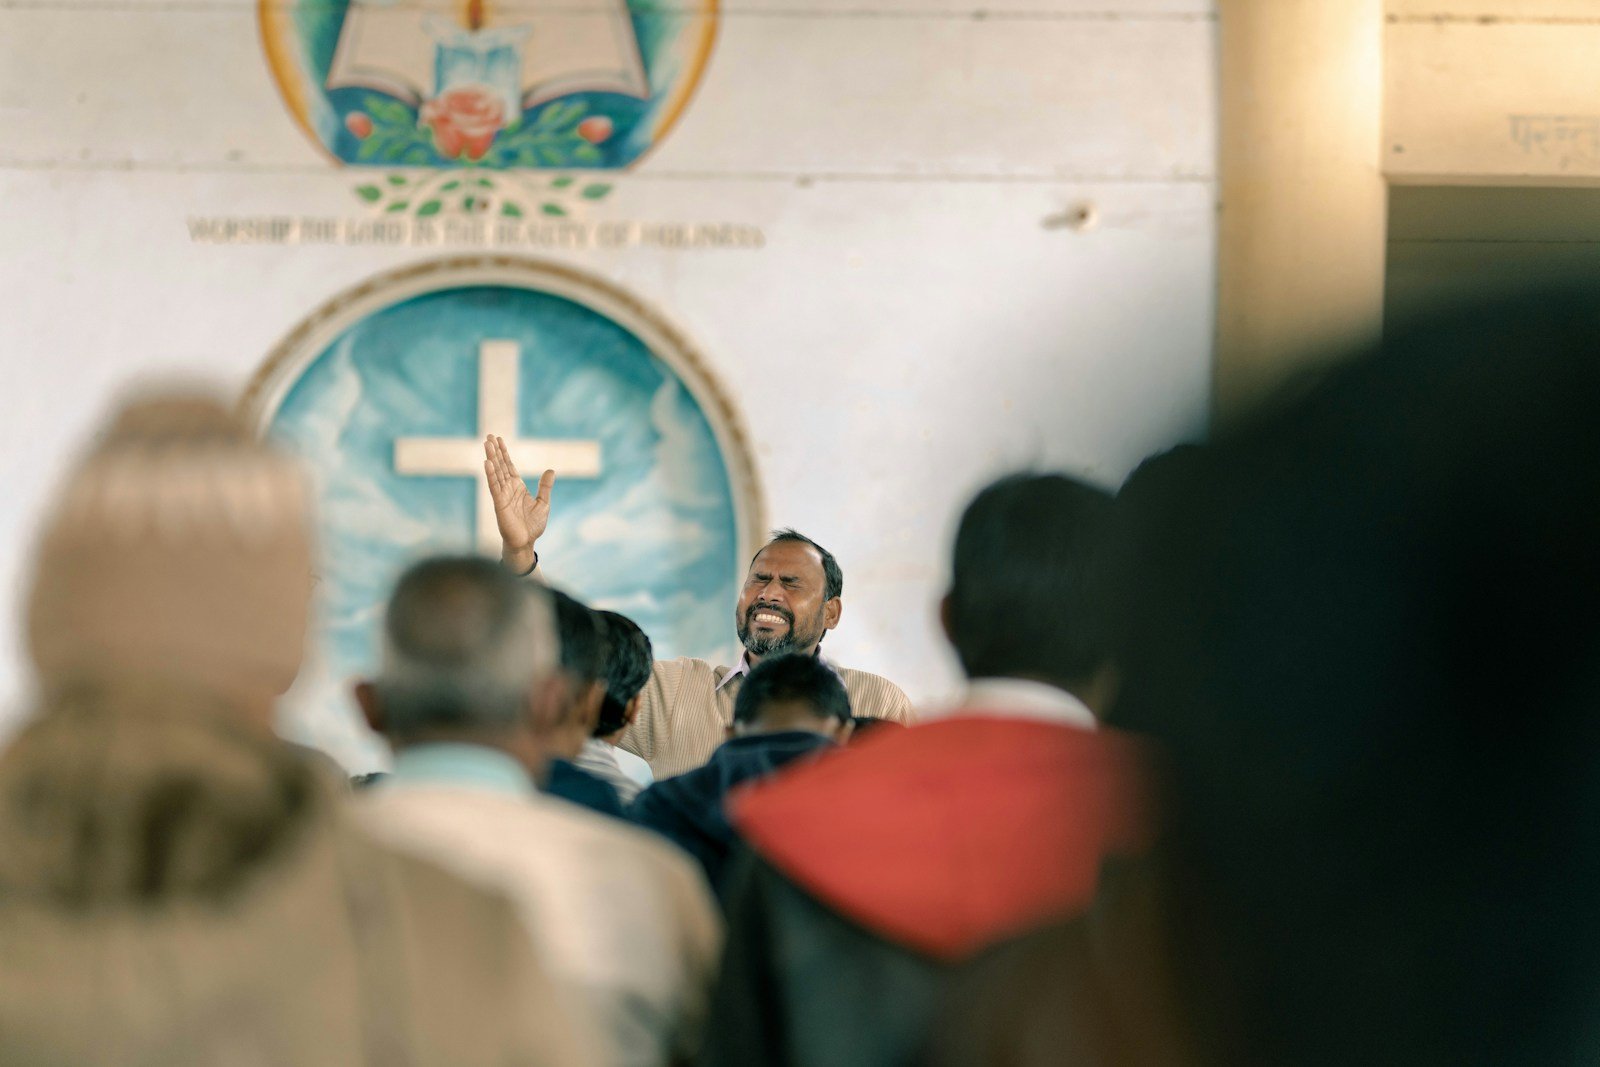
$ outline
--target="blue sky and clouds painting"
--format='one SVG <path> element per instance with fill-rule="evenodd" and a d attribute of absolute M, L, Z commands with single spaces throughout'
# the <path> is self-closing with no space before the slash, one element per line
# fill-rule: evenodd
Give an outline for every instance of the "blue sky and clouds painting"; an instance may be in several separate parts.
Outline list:
<path fill-rule="evenodd" d="M 600 442 L 601 477 L 557 481 L 550 529 L 539 545 L 545 575 L 591 604 L 629 614 L 649 633 L 659 656 L 692 655 L 724 661 L 733 654 L 733 606 L 737 569 L 736 513 L 726 467 L 708 420 L 674 373 L 627 330 L 590 308 L 551 294 L 510 287 L 484 286 L 433 292 L 380 310 L 342 333 L 312 361 L 286 394 L 272 421 L 272 435 L 305 459 L 317 490 L 322 561 L 314 657 L 291 700 L 284 728 L 293 738 L 327 749 L 353 770 L 381 765 L 381 749 L 359 724 L 347 694 L 350 680 L 376 667 L 379 623 L 388 590 L 404 566 L 429 553 L 472 551 L 476 478 L 398 475 L 393 466 L 394 441 L 402 437 L 478 437 L 478 351 L 481 340 L 511 340 L 520 346 L 519 435 Z"/>

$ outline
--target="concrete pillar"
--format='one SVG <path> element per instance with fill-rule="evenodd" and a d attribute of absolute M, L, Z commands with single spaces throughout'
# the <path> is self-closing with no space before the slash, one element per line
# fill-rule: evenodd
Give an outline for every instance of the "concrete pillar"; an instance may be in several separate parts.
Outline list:
<path fill-rule="evenodd" d="M 1375 335 L 1381 327 L 1386 233 L 1386 188 L 1381 171 L 1384 0 L 1220 0 L 1220 197 L 1217 330 L 1214 396 L 1217 412 L 1224 416 L 1246 405 L 1299 364 L 1361 337 Z"/>

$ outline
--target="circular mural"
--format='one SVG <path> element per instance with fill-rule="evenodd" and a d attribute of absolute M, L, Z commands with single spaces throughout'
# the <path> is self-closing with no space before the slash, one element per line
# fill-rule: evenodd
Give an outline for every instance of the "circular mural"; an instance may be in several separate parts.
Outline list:
<path fill-rule="evenodd" d="M 650 0 L 586 0 L 582 5 L 531 0 L 327 0 L 298 4 L 259 0 L 258 15 L 268 61 L 290 111 L 307 134 L 338 163 L 362 166 L 399 166 L 582 169 L 627 168 L 663 138 L 681 115 L 703 73 L 715 38 L 717 0 L 662 5 Z"/>
<path fill-rule="evenodd" d="M 311 314 L 276 350 L 251 385 L 243 403 L 254 424 L 302 458 L 316 489 L 322 562 L 312 660 L 286 706 L 285 733 L 335 754 L 353 771 L 382 765 L 382 749 L 357 720 L 348 697 L 350 681 L 376 667 L 381 613 L 394 580 L 405 566 L 426 554 L 473 551 L 498 555 L 498 538 L 482 472 L 482 437 L 489 431 L 505 437 L 524 476 L 557 469 L 551 527 L 539 544 L 545 578 L 596 606 L 630 615 L 650 636 L 660 657 L 687 655 L 717 660 L 732 654 L 729 619 L 745 560 L 762 528 L 755 471 L 738 418 L 683 337 L 626 293 L 570 268 L 510 258 L 474 257 L 433 262 L 384 275 L 335 298 Z"/>

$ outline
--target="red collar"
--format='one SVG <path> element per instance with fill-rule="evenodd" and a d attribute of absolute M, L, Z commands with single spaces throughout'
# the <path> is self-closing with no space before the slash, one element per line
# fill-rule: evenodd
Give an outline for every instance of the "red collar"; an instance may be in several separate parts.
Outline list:
<path fill-rule="evenodd" d="M 1080 911 L 1091 901 L 1104 856 L 1142 850 L 1147 822 L 1138 772 L 1140 761 L 1134 741 L 1106 730 L 1095 734 L 1070 726 L 994 716 L 957 716 L 920 726 L 882 734 L 760 787 L 736 801 L 735 820 L 745 839 L 769 862 L 819 900 L 876 934 L 937 958 L 956 959 L 1016 933 Z"/>

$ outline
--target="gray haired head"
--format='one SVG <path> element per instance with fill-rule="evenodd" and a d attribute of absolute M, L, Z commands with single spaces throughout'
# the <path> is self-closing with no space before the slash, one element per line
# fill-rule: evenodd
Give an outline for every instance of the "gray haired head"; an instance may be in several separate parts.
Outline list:
<path fill-rule="evenodd" d="M 548 595 L 541 586 L 515 578 L 494 562 L 474 557 L 434 557 L 413 565 L 400 578 L 386 612 L 382 669 L 375 685 L 384 705 L 386 732 L 399 735 L 434 729 L 498 729 L 511 726 L 524 711 L 530 691 L 556 668 L 559 646 Z"/>

